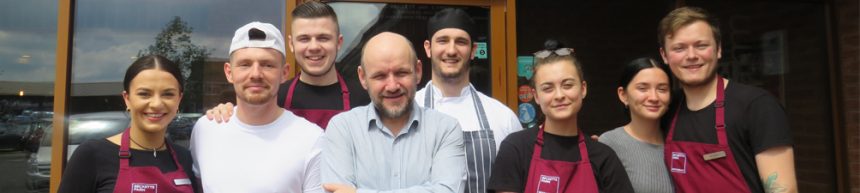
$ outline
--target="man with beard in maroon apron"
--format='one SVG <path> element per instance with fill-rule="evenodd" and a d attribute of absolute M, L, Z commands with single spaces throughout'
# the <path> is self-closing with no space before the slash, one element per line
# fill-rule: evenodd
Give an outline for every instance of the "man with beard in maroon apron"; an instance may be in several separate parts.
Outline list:
<path fill-rule="evenodd" d="M 682 94 L 670 109 L 674 111 L 666 114 L 665 120 L 670 121 L 666 139 L 664 157 L 671 174 L 676 191 L 680 193 L 736 192 L 740 193 L 757 192 L 796 192 L 796 182 L 792 138 L 784 110 L 778 100 L 763 90 L 723 78 L 717 74 L 718 61 L 721 56 L 721 38 L 719 28 L 714 18 L 701 8 L 683 7 L 671 12 L 660 21 L 658 37 L 661 46 L 660 54 L 678 80 L 683 90 Z"/>
<path fill-rule="evenodd" d="M 325 129 L 332 116 L 355 107 L 365 105 L 370 101 L 366 92 L 359 84 L 348 84 L 334 67 L 338 51 L 342 45 L 343 38 L 339 31 L 337 16 L 333 9 L 327 4 L 315 1 L 310 1 L 297 6 L 292 13 L 291 33 L 288 37 L 290 51 L 295 55 L 296 62 L 300 68 L 300 73 L 294 78 L 281 85 L 278 95 L 278 105 L 312 122 Z M 207 111 L 207 117 L 220 122 L 227 119 L 232 113 L 233 105 L 229 102 Z"/>

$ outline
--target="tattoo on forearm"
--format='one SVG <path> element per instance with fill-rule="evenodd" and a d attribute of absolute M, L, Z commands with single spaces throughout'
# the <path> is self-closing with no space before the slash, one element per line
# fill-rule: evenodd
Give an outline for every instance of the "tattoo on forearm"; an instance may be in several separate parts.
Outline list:
<path fill-rule="evenodd" d="M 784 192 L 788 191 L 782 186 L 776 183 L 778 176 L 777 172 L 772 172 L 767 178 L 764 182 L 764 186 L 765 192 L 770 193 L 778 193 Z"/>

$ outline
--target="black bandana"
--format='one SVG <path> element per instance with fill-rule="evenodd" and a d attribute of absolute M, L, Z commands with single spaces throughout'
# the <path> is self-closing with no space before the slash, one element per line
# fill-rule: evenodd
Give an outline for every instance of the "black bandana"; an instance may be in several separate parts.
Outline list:
<path fill-rule="evenodd" d="M 453 8 L 445 8 L 437 13 L 428 20 L 427 28 L 428 30 L 428 39 L 432 39 L 433 35 L 438 31 L 447 28 L 455 28 L 463 30 L 469 34 L 470 38 L 474 42 L 474 29 L 475 23 L 467 13 L 461 9 Z"/>

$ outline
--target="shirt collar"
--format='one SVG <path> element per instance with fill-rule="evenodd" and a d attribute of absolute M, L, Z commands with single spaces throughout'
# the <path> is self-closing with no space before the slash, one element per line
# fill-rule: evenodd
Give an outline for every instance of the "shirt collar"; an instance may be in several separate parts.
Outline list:
<path fill-rule="evenodd" d="M 424 87 L 432 87 L 433 92 L 432 92 L 434 100 L 437 100 L 445 98 L 442 93 L 440 89 L 434 85 L 432 81 L 428 81 L 427 85 Z M 470 82 L 468 85 L 462 88 L 459 96 L 455 97 L 446 97 L 448 98 L 452 98 L 469 97 L 471 93 L 472 84 Z"/>
<path fill-rule="evenodd" d="M 410 118 L 405 126 L 398 135 L 402 135 L 408 133 L 410 130 L 418 128 L 419 120 L 422 116 L 423 110 L 422 112 L 423 107 L 419 106 L 414 100 L 411 100 L 412 105 L 412 109 L 410 114 Z M 382 131 L 391 135 L 390 130 L 384 129 L 384 125 L 381 123 L 379 115 L 377 114 L 375 104 L 371 101 L 368 106 L 367 118 L 368 122 L 368 130 L 377 129 L 382 130 Z"/>

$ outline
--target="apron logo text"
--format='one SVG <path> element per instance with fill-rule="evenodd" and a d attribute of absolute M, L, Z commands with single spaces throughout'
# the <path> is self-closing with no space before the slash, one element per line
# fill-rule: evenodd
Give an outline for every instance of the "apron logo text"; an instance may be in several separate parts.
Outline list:
<path fill-rule="evenodd" d="M 147 192 L 157 193 L 157 188 L 158 184 L 154 184 L 136 183 L 132 183 L 132 193 L 141 192 L 142 192 L 149 193 Z"/>
<path fill-rule="evenodd" d="M 676 173 L 686 173 L 686 169 L 687 157 L 685 153 L 681 152 L 672 152 L 671 171 L 671 172 Z"/>

